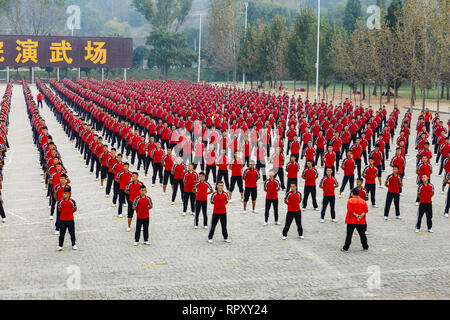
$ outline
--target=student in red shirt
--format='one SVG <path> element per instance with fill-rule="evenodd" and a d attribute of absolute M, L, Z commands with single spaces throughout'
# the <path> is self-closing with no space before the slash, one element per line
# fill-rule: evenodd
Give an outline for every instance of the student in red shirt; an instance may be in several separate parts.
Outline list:
<path fill-rule="evenodd" d="M 383 155 L 381 151 L 380 152 L 380 148 L 379 144 L 376 144 L 374 150 L 370 152 L 369 157 L 370 159 L 371 157 L 374 161 L 374 165 L 377 169 L 378 170 L 377 174 L 379 183 L 379 188 L 383 188 L 381 183 L 382 171 L 383 171 L 382 167 L 382 163 Z"/>
<path fill-rule="evenodd" d="M 402 186 L 402 179 L 398 173 L 398 167 L 394 165 L 392 174 L 388 175 L 386 180 L 385 185 L 388 189 L 385 206 L 384 215 L 384 220 L 387 220 L 388 218 L 390 207 L 392 203 L 392 200 L 394 200 L 396 218 L 401 220 L 400 211 L 400 189 Z"/>
<path fill-rule="evenodd" d="M 365 190 L 366 188 L 368 195 L 370 192 L 370 197 L 373 209 L 378 207 L 375 202 L 375 201 L 376 179 L 378 171 L 378 170 L 374 165 L 374 160 L 371 156 L 369 159 L 369 165 L 364 168 L 362 175 L 365 180 Z"/>
<path fill-rule="evenodd" d="M 347 158 L 342 161 L 341 167 L 344 171 L 344 175 L 342 183 L 339 194 L 339 200 L 342 196 L 342 193 L 344 190 L 347 183 L 349 181 L 350 191 L 354 188 L 354 175 L 355 163 L 352 157 L 352 151 L 348 149 L 347 154 Z"/>
<path fill-rule="evenodd" d="M 197 172 L 195 172 L 193 163 L 189 163 L 188 168 L 188 169 L 184 174 L 183 181 L 184 185 L 183 206 L 183 211 L 182 215 L 185 216 L 186 214 L 187 209 L 189 201 L 190 199 L 191 205 L 191 214 L 195 216 L 195 193 L 193 192 L 194 188 L 195 185 L 198 180 L 198 176 Z"/>
<path fill-rule="evenodd" d="M 111 149 L 110 158 L 109 156 L 106 162 L 107 168 L 107 182 L 105 192 L 106 190 L 106 197 L 109 198 L 110 196 L 111 189 L 114 181 L 114 174 L 112 170 L 113 165 L 117 163 L 117 160 L 116 149 L 114 148 Z"/>
<path fill-rule="evenodd" d="M 194 222 L 194 229 L 198 229 L 199 216 L 201 209 L 203 214 L 203 219 L 204 229 L 208 229 L 207 208 L 207 201 L 208 195 L 214 192 L 212 187 L 205 179 L 205 174 L 203 171 L 199 173 L 199 179 L 196 183 L 194 187 L 193 191 L 196 195 L 195 204 L 196 204 L 196 208 Z"/>
<path fill-rule="evenodd" d="M 294 135 L 293 140 L 291 143 L 290 147 L 291 155 L 295 157 L 295 161 L 297 162 L 299 161 L 300 147 L 300 143 L 298 140 L 298 136 L 296 135 Z M 289 183 L 288 184 L 289 186 Z"/>
<path fill-rule="evenodd" d="M 232 202 L 232 193 L 234 190 L 236 184 L 238 185 L 239 191 L 241 195 L 241 201 L 244 202 L 243 187 L 242 171 L 243 165 L 242 160 L 239 156 L 239 152 L 236 151 L 234 154 L 234 158 L 232 163 L 229 166 L 232 172 L 231 175 L 231 179 L 229 193 L 229 202 Z"/>
<path fill-rule="evenodd" d="M 323 157 L 324 159 L 324 175 L 325 177 L 328 168 L 330 168 L 332 171 L 332 176 L 334 176 L 335 172 L 335 168 L 336 154 L 333 150 L 333 146 L 330 144 L 329 146 L 328 144 L 328 149 L 326 153 L 325 152 Z"/>
<path fill-rule="evenodd" d="M 301 219 L 301 209 L 302 195 L 297 189 L 297 185 L 294 183 L 290 183 L 290 191 L 286 194 L 284 202 L 287 206 L 286 222 L 282 232 L 282 240 L 286 240 L 289 229 L 291 224 L 293 220 L 295 220 L 299 236 L 300 239 L 304 239 L 302 226 Z"/>
<path fill-rule="evenodd" d="M 361 177 L 361 166 L 362 162 L 361 161 L 362 151 L 363 151 L 361 146 L 360 143 L 361 139 L 356 137 L 355 142 L 351 147 L 350 150 L 352 151 L 353 159 L 355 163 L 357 170 L 358 177 Z"/>
<path fill-rule="evenodd" d="M 63 199 L 58 202 L 57 206 L 57 210 L 60 217 L 59 227 L 60 229 L 59 240 L 59 244 L 58 251 L 62 251 L 63 247 L 66 230 L 68 230 L 71 238 L 72 249 L 77 250 L 76 242 L 75 227 L 74 218 L 74 214 L 77 210 L 77 206 L 75 201 L 71 197 L 71 188 L 65 188 L 63 191 Z"/>
<path fill-rule="evenodd" d="M 144 241 L 144 245 L 150 245 L 149 241 L 149 210 L 153 209 L 153 204 L 151 198 L 145 194 L 147 194 L 147 190 L 145 186 L 141 185 L 139 189 L 139 196 L 135 198 L 132 204 L 132 208 L 136 211 L 136 222 L 135 239 L 134 246 L 138 246 L 139 244 L 141 229 L 143 229 Z"/>
<path fill-rule="evenodd" d="M 71 188 L 67 181 L 68 179 L 67 175 L 64 172 L 62 175 L 61 173 L 59 180 L 59 184 L 55 185 L 52 196 L 54 199 L 54 201 L 51 208 L 50 216 L 50 220 L 53 220 L 54 208 L 55 210 L 56 205 L 59 201 L 63 199 L 63 190 L 66 188 Z M 54 234 L 58 236 L 60 230 L 59 225 L 60 219 L 59 212 L 57 212 L 57 218 L 55 224 L 55 229 Z"/>
<path fill-rule="evenodd" d="M 152 186 L 154 186 L 156 181 L 157 175 L 159 175 L 160 184 L 162 185 L 163 183 L 163 168 L 162 163 L 165 153 L 164 149 L 161 148 L 161 145 L 158 141 L 156 144 L 156 148 L 152 150 L 151 157 L 153 161 L 153 171 L 152 182 Z"/>
<path fill-rule="evenodd" d="M 324 164 L 324 159 L 323 159 L 325 148 L 325 137 L 322 135 L 324 134 L 323 130 L 321 130 L 319 131 L 319 135 L 317 138 L 315 143 L 316 147 L 315 157 L 314 166 L 317 166 L 319 157 L 320 157 L 321 162 L 321 166 L 325 165 Z"/>
<path fill-rule="evenodd" d="M 118 217 L 122 219 L 122 209 L 123 205 L 125 202 L 126 198 L 125 191 L 126 187 L 131 180 L 132 174 L 129 170 L 129 164 L 127 161 L 123 166 L 123 171 L 118 173 L 115 179 L 119 184 L 119 198 L 118 213 Z"/>
<path fill-rule="evenodd" d="M 145 136 L 142 136 L 140 141 L 137 146 L 138 161 L 137 170 L 139 171 L 141 167 L 141 163 L 145 170 L 146 163 L 147 145 L 147 144 L 145 141 Z"/>
<path fill-rule="evenodd" d="M 133 202 L 138 196 L 140 192 L 140 187 L 142 186 L 146 186 L 140 181 L 139 180 L 139 175 L 137 172 L 133 172 L 131 178 L 131 182 L 128 183 L 125 189 L 125 194 L 129 196 L 127 200 L 128 204 L 128 209 L 127 213 L 128 223 L 127 232 L 131 231 L 131 226 L 133 215 L 134 215 Z"/>
<path fill-rule="evenodd" d="M 305 161 L 311 160 L 314 161 L 315 155 L 315 150 L 313 146 L 313 143 L 310 139 L 307 143 L 307 147 L 305 148 L 303 156 L 305 157 Z M 305 168 L 306 166 L 306 161 L 305 163 Z"/>
<path fill-rule="evenodd" d="M 345 243 L 341 251 L 347 252 L 351 244 L 354 229 L 357 229 L 364 250 L 368 250 L 367 238 L 365 232 L 365 216 L 368 212 L 367 204 L 364 200 L 360 198 L 359 194 L 359 190 L 356 188 L 352 190 L 352 194 L 351 198 L 347 201 L 347 212 L 345 222 L 347 225 L 347 233 Z"/>
<path fill-rule="evenodd" d="M 228 191 L 229 189 L 229 182 L 228 165 L 227 150 L 223 149 L 222 148 L 220 157 L 218 160 L 218 172 L 217 181 L 223 181 Z"/>
<path fill-rule="evenodd" d="M 324 224 L 325 212 L 329 203 L 330 205 L 332 221 L 336 223 L 335 214 L 335 189 L 339 186 L 338 182 L 336 178 L 332 176 L 332 169 L 327 167 L 326 172 L 326 176 L 323 177 L 319 185 L 319 188 L 323 189 L 323 201 L 322 205 L 321 218 L 320 222 Z"/>
<path fill-rule="evenodd" d="M 264 184 L 264 191 L 266 192 L 265 211 L 265 219 L 264 226 L 268 226 L 268 220 L 269 216 L 270 206 L 273 205 L 274 213 L 275 225 L 281 225 L 278 221 L 278 191 L 280 191 L 280 182 L 275 178 L 275 174 L 274 170 L 270 170 L 269 175 L 269 179 L 266 180 Z"/>
<path fill-rule="evenodd" d="M 287 163 L 285 169 L 287 177 L 287 184 L 289 187 L 291 183 L 295 183 L 298 187 L 298 174 L 300 167 L 299 163 L 296 160 L 295 155 L 292 154 L 290 158 L 290 162 Z"/>
<path fill-rule="evenodd" d="M 273 169 L 278 177 L 280 181 L 282 190 L 286 190 L 284 183 L 284 174 L 283 169 L 284 157 L 279 146 L 275 148 L 275 153 L 273 154 L 270 162 L 273 164 Z"/>
<path fill-rule="evenodd" d="M 206 157 L 206 174 L 205 178 L 207 182 L 208 181 L 210 172 L 212 172 L 213 179 L 213 183 L 215 184 L 217 180 L 217 176 L 216 157 L 215 145 L 210 145 Z"/>
<path fill-rule="evenodd" d="M 303 208 L 305 210 L 307 206 L 307 201 L 310 194 L 311 194 L 314 210 L 318 211 L 318 206 L 316 198 L 316 181 L 319 176 L 317 169 L 313 167 L 313 161 L 309 159 L 306 163 L 306 168 L 303 170 L 302 177 L 305 181 L 304 191 Z"/>
<path fill-rule="evenodd" d="M 213 238 L 216 226 L 220 219 L 221 224 L 223 237 L 225 242 L 229 243 L 232 242 L 228 239 L 227 224 L 227 213 L 226 206 L 228 203 L 229 198 L 227 193 L 224 190 L 224 184 L 221 180 L 217 184 L 217 191 L 212 194 L 210 201 L 213 206 L 213 213 L 212 217 L 211 228 L 208 237 L 208 242 L 213 244 Z"/>
<path fill-rule="evenodd" d="M 171 205 L 174 205 L 177 193 L 178 187 L 180 187 L 181 198 L 183 201 L 184 195 L 184 186 L 183 179 L 186 169 L 186 167 L 181 157 L 176 158 L 176 164 L 174 164 L 172 170 L 172 174 L 174 178 L 173 189 L 172 197 L 171 201 Z"/>
<path fill-rule="evenodd" d="M 256 149 L 256 168 L 259 172 L 261 170 L 262 172 L 263 180 L 264 182 L 267 178 L 266 171 L 266 148 L 264 148 L 264 145 L 262 141 L 261 140 L 258 144 L 258 146 Z M 269 151 L 270 153 L 270 148 Z"/>
<path fill-rule="evenodd" d="M 149 140 L 149 142 L 147 146 L 147 153 L 145 167 L 145 177 L 147 177 L 149 166 L 150 168 L 150 163 L 152 166 L 153 169 L 153 159 L 151 155 L 153 151 L 156 147 L 155 138 L 154 136 L 151 136 Z"/>
<path fill-rule="evenodd" d="M 258 171 L 255 167 L 255 163 L 252 159 L 249 164 L 249 168 L 245 169 L 242 177 L 245 183 L 245 187 L 243 207 L 243 214 L 246 214 L 246 210 L 248 201 L 251 195 L 252 201 L 252 212 L 257 213 L 255 209 L 257 196 L 257 182 L 260 178 L 260 175 Z"/>
<path fill-rule="evenodd" d="M 432 198 L 434 195 L 434 186 L 429 181 L 429 177 L 427 174 L 423 174 L 421 178 L 422 178 L 422 183 L 418 186 L 417 196 L 419 199 L 420 204 L 419 207 L 415 233 L 420 232 L 421 222 L 424 213 L 426 216 L 428 232 L 433 233 L 432 226 Z"/>
<path fill-rule="evenodd" d="M 172 148 L 168 147 L 167 149 L 167 153 L 168 154 L 163 157 L 162 165 L 164 169 L 163 180 L 163 195 L 166 195 L 166 189 L 169 182 L 169 180 L 172 187 L 172 191 L 173 193 L 174 179 L 172 172 L 172 169 L 175 163 L 175 158 L 172 153 Z"/>

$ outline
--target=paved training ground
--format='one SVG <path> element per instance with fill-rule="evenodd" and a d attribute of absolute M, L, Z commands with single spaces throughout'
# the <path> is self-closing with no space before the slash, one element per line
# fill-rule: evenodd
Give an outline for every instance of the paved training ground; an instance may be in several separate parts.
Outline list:
<path fill-rule="evenodd" d="M 297 238 L 295 223 L 291 226 L 287 241 L 280 240 L 287 206 L 280 203 L 281 226 L 274 226 L 272 211 L 269 226 L 264 228 L 264 194 L 261 181 L 258 187 L 257 214 L 242 215 L 242 204 L 236 191 L 233 196 L 233 203 L 228 206 L 228 228 L 232 244 L 222 242 L 221 228 L 217 226 L 214 244 L 207 244 L 207 230 L 193 230 L 193 219 L 191 215 L 181 216 L 182 207 L 178 196 L 176 206 L 170 206 L 170 195 L 162 196 L 162 187 L 147 188 L 155 206 L 151 212 L 150 233 L 151 246 L 133 248 L 134 232 L 126 233 L 126 219 L 116 219 L 117 208 L 111 208 L 111 199 L 105 198 L 104 190 L 84 166 L 81 156 L 71 143 L 46 105 L 40 111 L 46 122 L 67 168 L 73 190 L 72 196 L 77 202 L 79 213 L 75 216 L 78 252 L 70 250 L 70 237 L 66 233 L 65 252 L 57 252 L 57 236 L 51 234 L 54 221 L 48 221 L 49 211 L 39 167 L 39 156 L 33 142 L 21 86 L 16 84 L 13 89 L 8 140 L 12 148 L 8 151 L 4 173 L 3 195 L 8 222 L 0 225 L 0 299 L 399 299 L 450 299 L 450 220 L 442 215 L 446 197 L 440 191 L 442 178 L 433 173 L 432 180 L 437 190 L 433 200 L 434 220 L 434 233 L 414 233 L 417 211 L 414 203 L 416 195 L 414 150 L 415 128 L 418 112 L 414 113 L 407 167 L 407 178 L 401 200 L 401 213 L 403 220 L 382 220 L 386 190 L 376 188 L 378 209 L 369 208 L 368 221 L 369 252 L 362 252 L 359 237 L 354 236 L 352 245 L 348 253 L 340 252 L 345 236 L 346 228 L 344 223 L 346 198 L 337 199 L 337 223 L 331 223 L 329 210 L 326 215 L 326 223 L 319 223 L 320 213 L 312 210 L 311 203 L 303 213 L 304 241 Z M 425 216 L 422 222 L 422 231 L 426 230 Z M 142 179 L 148 186 L 152 185 L 150 179 Z M 321 190 L 317 199 L 321 208 Z M 394 208 L 392 204 L 390 217 L 394 217 Z M 342 172 L 336 176 L 341 184 Z M 208 213 L 212 213 L 212 206 L 208 204 Z M 391 169 L 387 168 L 383 181 Z M 34 96 L 38 93 L 33 85 Z M 403 118 L 403 109 L 398 120 Z M 300 190 L 303 194 L 303 181 Z"/>

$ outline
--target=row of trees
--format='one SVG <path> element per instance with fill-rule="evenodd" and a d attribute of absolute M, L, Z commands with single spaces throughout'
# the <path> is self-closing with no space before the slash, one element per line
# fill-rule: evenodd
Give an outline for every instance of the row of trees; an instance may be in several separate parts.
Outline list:
<path fill-rule="evenodd" d="M 334 99 L 337 94 L 336 84 L 341 83 L 340 93 L 342 98 L 343 82 L 347 83 L 355 90 L 360 89 L 360 100 L 366 98 L 366 90 L 374 96 L 379 92 L 381 104 L 381 92 L 393 92 L 396 100 L 400 84 L 409 84 L 411 88 L 411 106 L 416 104 L 415 97 L 418 90 L 422 92 L 422 105 L 425 105 L 425 91 L 433 87 L 441 89 L 439 98 L 443 98 L 446 86 L 448 100 L 449 68 L 449 44 L 448 37 L 450 8 L 448 0 L 394 0 L 386 11 L 381 11 L 380 27 L 370 30 L 362 18 L 360 0 L 348 0 L 344 20 L 339 24 L 330 22 L 326 19 L 320 19 L 320 60 L 319 77 L 322 99 Z M 232 72 L 234 81 L 238 71 L 245 72 L 252 85 L 254 80 L 263 83 L 268 80 L 270 87 L 277 87 L 280 80 L 289 78 L 295 81 L 306 81 L 309 90 L 309 83 L 315 79 L 316 46 L 317 42 L 317 15 L 311 7 L 301 8 L 297 18 L 289 24 L 282 15 L 276 15 L 269 22 L 259 19 L 245 30 L 242 26 L 242 4 L 235 0 L 211 0 L 208 49 L 208 61 L 211 67 L 227 72 Z M 327 90 L 332 85 L 332 93 Z"/>

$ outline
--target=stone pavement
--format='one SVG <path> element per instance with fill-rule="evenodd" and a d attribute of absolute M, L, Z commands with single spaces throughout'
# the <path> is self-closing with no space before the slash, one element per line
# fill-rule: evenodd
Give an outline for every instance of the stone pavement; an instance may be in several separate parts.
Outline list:
<path fill-rule="evenodd" d="M 57 253 L 57 237 L 51 233 L 54 221 L 49 221 L 48 201 L 41 180 L 37 151 L 32 142 L 31 130 L 27 116 L 21 86 L 15 84 L 13 91 L 9 138 L 11 148 L 8 152 L 4 174 L 4 200 L 8 222 L 0 225 L 0 299 L 419 299 L 448 299 L 450 295 L 450 273 L 449 256 L 450 220 L 443 216 L 445 195 L 440 194 L 441 177 L 431 176 L 437 191 L 433 201 L 435 233 L 414 233 L 417 210 L 416 206 L 415 163 L 412 155 L 408 155 L 407 176 L 401 206 L 402 221 L 394 219 L 387 221 L 382 220 L 386 190 L 376 189 L 379 208 L 370 210 L 368 216 L 370 250 L 362 253 L 359 238 L 355 235 L 349 253 L 339 252 L 343 244 L 346 230 L 344 222 L 346 198 L 337 201 L 337 223 L 331 223 L 328 211 L 325 224 L 319 222 L 319 213 L 310 208 L 303 212 L 304 241 L 297 238 L 295 224 L 291 226 L 287 242 L 280 239 L 283 226 L 274 226 L 272 212 L 269 227 L 263 227 L 264 195 L 260 181 L 257 205 L 258 214 L 242 215 L 242 205 L 235 191 L 233 203 L 228 206 L 228 219 L 231 244 L 223 243 L 219 225 L 214 244 L 207 244 L 207 230 L 193 230 L 193 216 L 181 217 L 181 203 L 170 207 L 170 195 L 163 196 L 160 186 L 149 188 L 149 194 L 153 200 L 154 208 L 151 212 L 150 233 L 150 247 L 132 247 L 134 232 L 126 233 L 126 219 L 116 219 L 117 208 L 112 208 L 110 199 L 105 198 L 104 190 L 85 167 L 81 156 L 71 143 L 46 105 L 41 112 L 57 145 L 72 181 L 73 197 L 77 202 L 79 210 L 75 218 L 79 251 L 72 251 L 66 235 L 65 251 Z M 283 225 L 287 206 L 280 204 L 281 221 Z M 322 195 L 319 191 L 318 201 L 320 207 Z M 342 174 L 338 174 L 338 181 L 342 181 Z M 395 214 L 391 207 L 391 217 Z M 413 127 L 417 118 L 415 113 Z"/>

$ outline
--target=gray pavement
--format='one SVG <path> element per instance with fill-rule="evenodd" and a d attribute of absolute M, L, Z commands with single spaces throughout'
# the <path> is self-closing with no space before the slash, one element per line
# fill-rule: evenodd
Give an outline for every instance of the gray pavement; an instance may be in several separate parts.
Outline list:
<path fill-rule="evenodd" d="M 57 237 L 51 233 L 54 221 L 49 221 L 48 201 L 41 180 L 38 153 L 32 142 L 31 128 L 27 117 L 21 86 L 15 84 L 13 91 L 9 138 L 11 148 L 8 152 L 4 174 L 3 195 L 8 222 L 0 225 L 0 299 L 423 299 L 450 299 L 450 220 L 442 215 L 446 196 L 439 193 L 442 178 L 433 173 L 432 179 L 437 191 L 433 201 L 434 217 L 434 233 L 414 233 L 417 209 L 414 203 L 416 195 L 414 151 L 411 145 L 404 191 L 405 195 L 401 199 L 401 213 L 403 220 L 382 220 L 386 190 L 376 189 L 378 209 L 368 209 L 369 252 L 362 252 L 359 237 L 355 236 L 349 253 L 340 252 L 345 236 L 346 228 L 344 223 L 346 198 L 337 201 L 337 223 L 331 223 L 328 211 L 324 225 L 318 221 L 320 213 L 312 210 L 310 205 L 303 213 L 304 240 L 297 239 L 295 224 L 291 226 L 287 242 L 281 240 L 282 226 L 274 226 L 272 212 L 269 226 L 263 228 L 264 194 L 260 181 L 257 205 L 258 214 L 243 215 L 237 192 L 233 194 L 234 202 L 228 206 L 228 221 L 231 244 L 223 243 L 219 225 L 214 244 L 207 244 L 207 230 L 193 230 L 193 216 L 181 217 L 182 207 L 180 203 L 170 207 L 170 195 L 163 196 L 161 186 L 148 188 L 155 207 L 151 212 L 150 233 L 150 247 L 133 247 L 134 228 L 131 233 L 126 233 L 126 219 L 116 219 L 117 208 L 111 208 L 111 199 L 105 198 L 104 190 L 84 166 L 82 158 L 46 105 L 41 112 L 57 145 L 72 181 L 73 197 L 77 202 L 79 210 L 75 218 L 79 251 L 72 251 L 66 235 L 65 251 L 57 252 Z M 287 206 L 280 204 L 281 221 L 283 225 Z M 319 191 L 318 201 L 320 207 L 322 197 Z M 412 121 L 415 127 L 417 111 Z M 342 181 L 342 174 L 338 174 L 338 181 Z M 151 180 L 142 180 L 149 186 Z M 391 218 L 395 214 L 391 207 Z"/>

